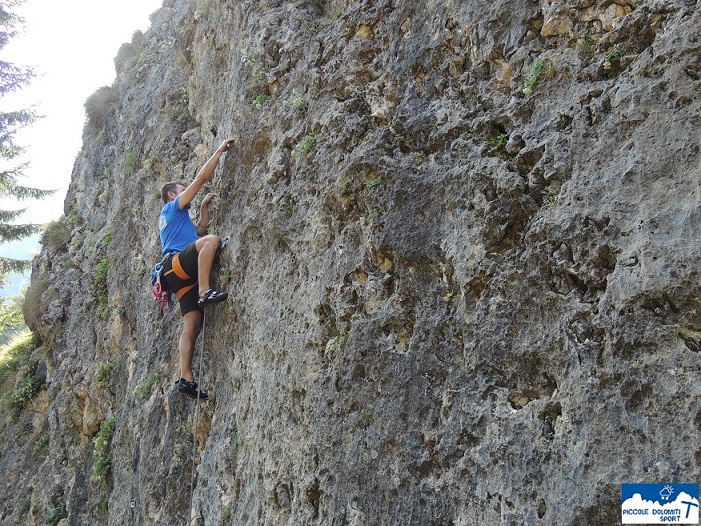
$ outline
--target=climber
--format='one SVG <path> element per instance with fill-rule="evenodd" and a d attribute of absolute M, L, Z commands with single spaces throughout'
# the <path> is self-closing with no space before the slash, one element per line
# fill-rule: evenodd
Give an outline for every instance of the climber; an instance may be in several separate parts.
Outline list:
<path fill-rule="evenodd" d="M 159 228 L 163 258 L 163 278 L 169 290 L 177 295 L 183 320 L 183 329 L 179 340 L 180 378 L 176 383 L 178 391 L 193 398 L 208 399 L 208 394 L 198 386 L 193 377 L 192 362 L 196 340 L 201 330 L 205 306 L 221 302 L 227 298 L 227 293 L 210 288 L 210 272 L 221 243 L 219 236 L 207 234 L 209 219 L 209 205 L 216 196 L 210 192 L 202 199 L 199 221 L 194 225 L 188 211 L 192 200 L 212 175 L 222 154 L 228 151 L 234 139 L 226 139 L 198 172 L 194 180 L 187 186 L 177 182 L 166 183 L 160 192 L 164 203 L 159 219 Z"/>

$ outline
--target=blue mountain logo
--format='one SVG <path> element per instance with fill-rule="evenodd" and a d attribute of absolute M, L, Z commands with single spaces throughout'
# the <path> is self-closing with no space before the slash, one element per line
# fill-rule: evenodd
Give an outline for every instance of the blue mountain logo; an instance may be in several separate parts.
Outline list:
<path fill-rule="evenodd" d="M 670 523 L 683 524 L 699 524 L 699 484 L 669 484 L 622 484 L 621 491 L 622 524 L 666 524 Z"/>

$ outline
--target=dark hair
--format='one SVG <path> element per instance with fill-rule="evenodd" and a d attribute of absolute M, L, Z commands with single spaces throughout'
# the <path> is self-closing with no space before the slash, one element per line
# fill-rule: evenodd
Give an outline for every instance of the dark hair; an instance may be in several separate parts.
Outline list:
<path fill-rule="evenodd" d="M 182 182 L 169 182 L 164 185 L 161 190 L 161 196 L 164 203 L 168 203 L 168 193 L 174 191 L 178 185 L 185 186 Z"/>

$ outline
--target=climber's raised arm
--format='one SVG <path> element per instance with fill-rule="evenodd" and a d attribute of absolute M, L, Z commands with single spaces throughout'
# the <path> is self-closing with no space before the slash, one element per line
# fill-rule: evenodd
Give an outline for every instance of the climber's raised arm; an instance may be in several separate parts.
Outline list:
<path fill-rule="evenodd" d="M 203 185 L 210 179 L 218 163 L 219 159 L 223 153 L 227 152 L 231 144 L 235 139 L 231 138 L 224 141 L 203 166 L 201 167 L 192 183 L 180 194 L 179 203 L 180 210 L 189 205 Z"/>

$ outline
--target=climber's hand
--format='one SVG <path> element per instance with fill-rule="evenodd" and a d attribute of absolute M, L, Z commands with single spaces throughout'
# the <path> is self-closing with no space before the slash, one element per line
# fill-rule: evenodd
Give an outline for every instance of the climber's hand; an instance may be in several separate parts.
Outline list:
<path fill-rule="evenodd" d="M 215 197 L 217 197 L 216 194 L 212 193 L 208 193 L 204 198 L 202 201 L 202 206 L 208 206 Z"/>
<path fill-rule="evenodd" d="M 218 150 L 219 154 L 224 153 L 228 151 L 231 145 L 237 139 L 233 138 L 230 138 L 223 141 Z"/>

